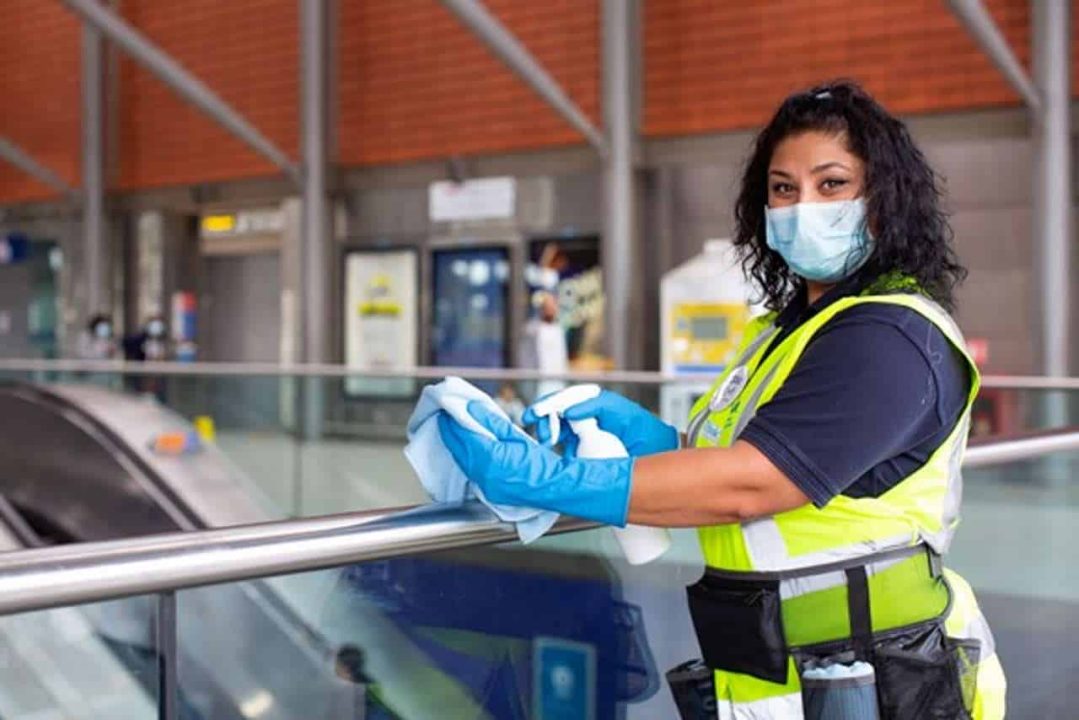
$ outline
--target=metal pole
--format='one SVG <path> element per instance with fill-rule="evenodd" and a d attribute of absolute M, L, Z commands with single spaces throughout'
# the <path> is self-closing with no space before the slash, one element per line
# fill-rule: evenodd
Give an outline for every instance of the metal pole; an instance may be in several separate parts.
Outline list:
<path fill-rule="evenodd" d="M 326 61 L 327 19 L 326 0 L 300 0 L 302 31 L 302 110 L 303 202 L 301 245 L 301 284 L 303 339 L 302 357 L 305 363 L 325 363 L 329 361 L 327 322 L 330 310 L 331 293 L 327 292 L 331 285 L 329 257 L 331 242 L 327 188 L 327 65 Z M 304 427 L 306 437 L 317 437 L 320 433 L 322 414 L 323 381 L 317 377 L 304 382 Z"/>
<path fill-rule="evenodd" d="M 0 158 L 44 184 L 64 195 L 69 199 L 75 201 L 79 200 L 79 194 L 77 190 L 69 185 L 57 174 L 34 159 L 31 155 L 7 138 L 0 137 Z"/>
<path fill-rule="evenodd" d="M 74 12 L 157 76 L 186 100 L 196 106 L 295 180 L 299 180 L 299 170 L 283 152 L 208 87 L 164 52 L 157 47 L 110 9 L 93 0 L 61 0 Z"/>
<path fill-rule="evenodd" d="M 607 132 L 609 151 L 605 158 L 604 216 L 601 257 L 605 300 L 605 326 L 609 351 L 617 369 L 626 369 L 630 360 L 630 325 L 633 320 L 630 289 L 639 276 L 636 260 L 636 226 L 637 204 L 635 184 L 636 123 L 634 77 L 631 53 L 633 34 L 636 26 L 635 17 L 636 4 L 634 0 L 602 0 L 602 93 L 604 120 Z"/>
<path fill-rule="evenodd" d="M 1032 0 L 1034 67 L 1035 80 L 1043 102 L 1035 117 L 1034 141 L 1035 151 L 1034 223 L 1036 240 L 1040 253 L 1041 319 L 1044 329 L 1043 336 L 1042 371 L 1049 376 L 1067 376 L 1070 372 L 1070 250 L 1073 228 L 1071 200 L 1072 185 L 1070 115 L 1070 3 L 1065 0 Z"/>
<path fill-rule="evenodd" d="M 179 717 L 177 704 L 178 692 L 177 615 L 176 596 L 174 591 L 165 591 L 157 595 L 156 629 L 158 668 L 158 720 L 175 720 Z"/>
<path fill-rule="evenodd" d="M 82 170 L 83 197 L 82 216 L 82 231 L 83 239 L 82 256 L 86 289 L 84 310 L 88 315 L 109 310 L 105 305 L 106 291 L 104 220 L 103 151 L 103 42 L 100 32 L 89 23 L 83 23 L 82 30 L 81 88 Z"/>
<path fill-rule="evenodd" d="M 467 27 L 481 39 L 493 53 L 545 100 L 589 141 L 601 154 L 605 152 L 605 141 L 602 134 L 543 67 L 502 23 L 478 0 L 442 0 L 443 4 Z"/>
<path fill-rule="evenodd" d="M 1031 109 L 1037 109 L 1042 102 L 1038 91 L 981 0 L 947 0 L 952 11 L 1017 92 Z M 1053 4 L 1058 0 L 1033 0 L 1032 5 Z"/>

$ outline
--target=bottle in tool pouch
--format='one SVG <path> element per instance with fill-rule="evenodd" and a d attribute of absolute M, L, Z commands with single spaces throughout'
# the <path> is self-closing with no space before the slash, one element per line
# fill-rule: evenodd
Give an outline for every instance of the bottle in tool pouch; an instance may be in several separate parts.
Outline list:
<path fill-rule="evenodd" d="M 801 677 L 805 720 L 879 720 L 879 715 L 875 684 L 875 674 L 873 666 L 866 662 L 859 661 L 851 664 L 835 664 L 804 669 Z"/>
<path fill-rule="evenodd" d="M 624 528 L 613 528 L 614 534 L 628 562 L 633 565 L 645 564 L 663 555 L 670 548 L 671 540 L 669 532 L 662 528 L 628 525 Z M 578 438 L 577 456 L 581 458 L 599 459 L 628 457 L 628 452 L 618 437 L 601 429 L 595 417 L 568 422 Z M 597 386 L 577 385 L 566 389 L 535 404 L 534 411 L 538 417 L 547 417 L 550 424 L 552 444 L 557 444 L 560 433 L 560 416 L 566 409 L 592 397 L 598 392 Z"/>

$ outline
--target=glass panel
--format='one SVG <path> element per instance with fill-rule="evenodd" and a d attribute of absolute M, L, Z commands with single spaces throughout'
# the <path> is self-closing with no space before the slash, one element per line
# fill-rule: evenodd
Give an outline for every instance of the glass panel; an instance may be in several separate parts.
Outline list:
<path fill-rule="evenodd" d="M 5 720 L 84 719 L 150 720 L 157 718 L 158 668 L 154 599 L 149 596 L 92 605 L 76 606 L 0 617 L 0 714 Z"/>
<path fill-rule="evenodd" d="M 282 708 L 308 702 L 306 717 L 455 718 L 579 717 L 645 719 L 677 717 L 664 677 L 666 670 L 700 654 L 686 607 L 684 588 L 699 578 L 703 567 L 693 530 L 676 530 L 671 552 L 647 566 L 628 566 L 608 528 L 545 538 L 527 547 L 514 543 L 441 552 L 272 579 L 264 583 L 212 588 L 181 593 L 181 635 L 200 650 L 201 661 L 253 667 L 264 662 L 258 682 L 274 677 L 273 665 L 302 634 L 271 627 L 272 622 L 302 625 L 310 644 L 301 663 L 288 666 L 303 683 L 261 685 Z M 1079 636 L 1079 584 L 1074 581 L 1073 529 L 1079 520 L 1079 496 L 1071 479 L 1079 469 L 1079 452 L 968 474 L 964 519 L 947 563 L 971 581 L 992 627 L 1010 683 L 1010 714 L 1019 717 L 1062 717 L 1076 663 L 1067 660 Z M 288 609 L 261 620 L 250 610 L 208 621 L 233 599 L 260 594 L 276 598 L 268 606 Z"/>
<path fill-rule="evenodd" d="M 981 606 L 991 626 L 1008 680 L 1008 717 L 1064 717 L 1072 712 L 1063 698 L 1079 665 L 1072 650 L 1079 641 L 1079 575 L 1075 571 L 1077 558 L 1076 529 L 1079 523 L 1079 452 L 1054 454 L 1040 459 L 965 472 L 965 488 L 961 524 L 946 562 L 974 585 Z"/>
<path fill-rule="evenodd" d="M 247 510 L 239 511 L 223 502 L 211 503 L 212 524 L 400 506 L 427 500 L 403 455 L 406 424 L 422 387 L 435 380 L 416 380 L 407 375 L 387 377 L 357 374 L 346 377 L 299 377 L 283 375 L 152 375 L 51 371 L 30 373 L 5 372 L 0 377 L 76 387 L 95 385 L 130 397 L 146 396 L 166 407 L 156 418 L 144 407 L 138 423 L 128 423 L 129 435 L 141 453 L 159 449 L 155 440 L 161 427 L 192 433 L 197 427 L 213 442 L 211 451 L 156 458 L 187 480 L 198 474 L 232 478 Z M 975 408 L 972 434 L 984 438 L 1079 424 L 1079 393 L 987 388 Z M 696 399 L 710 388 L 710 378 L 662 383 L 603 383 L 607 388 L 622 393 L 684 431 L 689 411 Z M 474 384 L 493 394 L 497 402 L 516 420 L 536 397 L 563 384 L 552 381 L 508 381 L 473 378 Z M 403 378 L 412 383 L 412 392 L 401 394 Z M 109 410 L 105 417 L 119 423 L 120 414 Z M 348 389 L 363 386 L 364 395 L 349 394 Z"/>

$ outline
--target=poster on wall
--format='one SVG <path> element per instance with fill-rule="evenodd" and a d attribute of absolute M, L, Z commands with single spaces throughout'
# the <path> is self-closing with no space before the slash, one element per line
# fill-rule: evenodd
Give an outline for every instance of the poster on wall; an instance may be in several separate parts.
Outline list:
<path fill-rule="evenodd" d="M 345 361 L 348 367 L 359 371 L 409 368 L 417 365 L 417 253 L 412 249 L 396 251 L 351 251 L 345 257 L 345 301 L 344 316 Z M 350 396 L 406 397 L 415 393 L 415 380 L 407 378 L 365 377 L 361 374 L 346 378 L 345 393 Z"/>
<path fill-rule="evenodd" d="M 525 272 L 525 278 L 529 300 L 529 323 L 541 320 L 558 323 L 564 330 L 569 369 L 574 371 L 611 369 L 612 363 L 604 351 L 604 306 L 605 302 L 598 236 L 534 239 L 529 244 L 529 262 Z"/>

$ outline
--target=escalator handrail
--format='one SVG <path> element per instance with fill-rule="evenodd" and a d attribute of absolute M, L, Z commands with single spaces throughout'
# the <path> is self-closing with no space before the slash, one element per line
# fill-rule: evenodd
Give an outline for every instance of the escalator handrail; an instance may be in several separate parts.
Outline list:
<path fill-rule="evenodd" d="M 24 611 L 313 570 L 455 548 L 512 541 L 516 538 L 514 527 L 502 522 L 483 506 L 473 502 L 460 505 L 427 505 L 399 510 L 370 511 L 211 530 L 207 530 L 31 550 L 0 556 L 0 614 Z M 974 444 L 966 455 L 969 464 L 983 466 L 1046 456 L 1050 452 L 1079 450 L 1079 428 Z M 572 532 L 596 526 L 591 523 L 564 517 L 551 532 Z"/>

